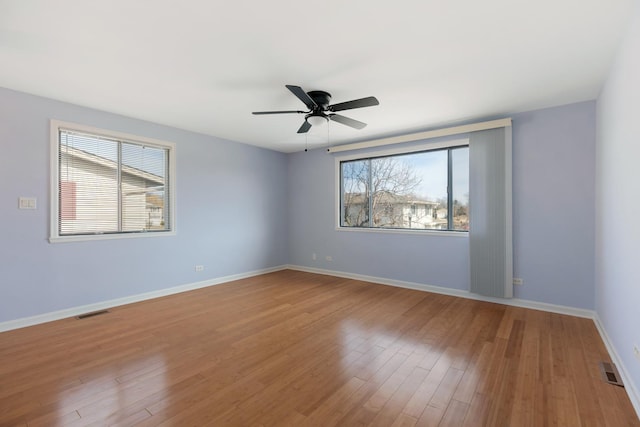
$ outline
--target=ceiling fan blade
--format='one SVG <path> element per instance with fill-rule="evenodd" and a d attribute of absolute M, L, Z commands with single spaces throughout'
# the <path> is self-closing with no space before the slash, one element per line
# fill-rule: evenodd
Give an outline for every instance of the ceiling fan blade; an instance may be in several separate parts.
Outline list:
<path fill-rule="evenodd" d="M 307 113 L 303 111 L 289 110 L 287 111 L 266 111 L 256 112 L 252 112 L 252 114 L 256 115 L 275 114 L 279 114 L 298 113 L 302 114 Z"/>
<path fill-rule="evenodd" d="M 379 101 L 375 97 L 371 96 L 372 97 L 368 97 L 350 101 L 340 103 L 331 105 L 328 108 L 329 111 L 341 111 L 351 109 L 366 107 L 372 106 L 379 105 Z"/>
<path fill-rule="evenodd" d="M 298 130 L 297 133 L 305 133 L 309 131 L 309 130 L 312 126 L 309 122 L 305 120 L 301 126 Z"/>
<path fill-rule="evenodd" d="M 361 129 L 368 125 L 367 124 L 338 114 L 330 114 L 329 117 L 330 120 L 349 126 L 356 129 Z"/>
<path fill-rule="evenodd" d="M 315 102 L 301 87 L 292 85 L 286 85 L 287 88 L 307 106 L 311 110 L 318 107 Z"/>

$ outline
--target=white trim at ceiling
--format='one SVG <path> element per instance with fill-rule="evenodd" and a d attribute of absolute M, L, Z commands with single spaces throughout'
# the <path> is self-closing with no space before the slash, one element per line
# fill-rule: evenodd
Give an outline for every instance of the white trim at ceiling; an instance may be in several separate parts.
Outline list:
<path fill-rule="evenodd" d="M 332 153 L 382 146 L 433 138 L 460 134 L 478 131 L 498 128 L 511 126 L 511 118 L 500 119 L 438 129 L 416 133 L 355 143 L 331 147 L 327 150 Z"/>

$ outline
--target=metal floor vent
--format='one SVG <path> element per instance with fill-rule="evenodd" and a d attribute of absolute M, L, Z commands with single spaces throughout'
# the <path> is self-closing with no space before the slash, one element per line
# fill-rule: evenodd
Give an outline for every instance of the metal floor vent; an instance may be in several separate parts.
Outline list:
<path fill-rule="evenodd" d="M 618 371 L 616 367 L 613 363 L 604 362 L 600 362 L 600 367 L 603 379 L 605 381 L 611 384 L 619 386 L 624 387 L 622 380 Z"/>
<path fill-rule="evenodd" d="M 98 311 L 82 314 L 75 317 L 78 319 L 83 319 L 100 315 L 109 313 L 109 310 L 100 310 Z"/>

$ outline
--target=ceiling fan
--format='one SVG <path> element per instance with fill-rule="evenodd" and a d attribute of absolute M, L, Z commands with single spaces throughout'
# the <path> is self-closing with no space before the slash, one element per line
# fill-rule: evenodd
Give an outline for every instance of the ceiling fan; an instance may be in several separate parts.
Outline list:
<path fill-rule="evenodd" d="M 331 94 L 324 91 L 313 91 L 305 92 L 301 87 L 292 85 L 285 85 L 291 92 L 307 106 L 308 111 L 293 110 L 283 111 L 269 111 L 253 112 L 254 115 L 279 114 L 285 114 L 292 113 L 305 114 L 305 120 L 296 133 L 305 133 L 309 131 L 313 124 L 319 124 L 329 120 L 337 122 L 356 129 L 363 129 L 367 124 L 336 113 L 336 111 L 342 111 L 352 109 L 379 105 L 379 101 L 373 96 L 335 104 L 329 105 L 331 98 Z"/>

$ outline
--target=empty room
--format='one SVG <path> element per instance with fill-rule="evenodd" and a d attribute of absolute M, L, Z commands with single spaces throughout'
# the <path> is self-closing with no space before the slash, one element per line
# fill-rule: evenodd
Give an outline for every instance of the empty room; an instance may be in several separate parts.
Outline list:
<path fill-rule="evenodd" d="M 640 4 L 637 0 L 435 1 L 182 1 L 0 0 L 0 285 L 0 426 L 640 426 L 640 274 L 639 270 L 640 214 Z"/>

